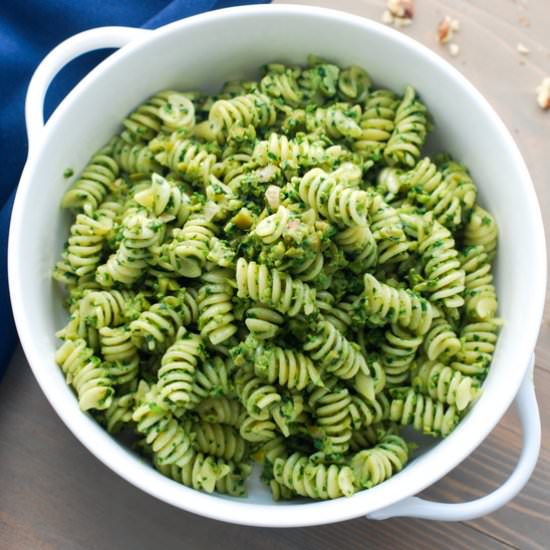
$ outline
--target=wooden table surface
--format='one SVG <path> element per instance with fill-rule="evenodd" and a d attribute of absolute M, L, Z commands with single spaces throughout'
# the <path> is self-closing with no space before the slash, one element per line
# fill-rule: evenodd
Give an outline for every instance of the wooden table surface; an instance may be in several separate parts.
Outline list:
<path fill-rule="evenodd" d="M 212 549 L 221 544 L 227 550 L 242 548 L 267 549 L 405 549 L 409 548 L 460 549 L 487 549 L 491 548 L 550 549 L 550 310 L 547 306 L 537 349 L 536 381 L 543 426 L 543 443 L 539 463 L 529 484 L 515 500 L 492 515 L 476 521 L 452 524 L 405 519 L 378 522 L 361 519 L 324 527 L 278 530 L 233 526 L 198 517 L 163 504 L 125 482 L 100 463 L 69 433 L 40 391 L 19 349 L 0 387 L 0 550 L 59 550 L 161 549 L 165 548 Z M 441 53 L 455 64 L 488 98 L 516 138 L 534 178 L 543 213 L 550 218 L 550 112 L 542 113 L 535 103 L 535 87 L 550 70 L 550 1 L 546 0 L 486 0 L 482 2 L 461 0 L 418 0 L 414 24 L 403 31 Z M 480 448 L 458 468 L 423 494 L 430 498 L 456 503 L 481 496 L 496 488 L 512 472 L 520 447 L 521 435 L 514 411 L 510 411 Z M 456 38 L 461 50 L 459 57 L 452 58 L 434 39 L 437 23 L 446 13 L 460 20 L 462 28 Z M 337 8 L 380 20 L 385 0 L 327 0 L 308 3 Z M 520 41 L 530 49 L 528 56 L 520 56 L 515 47 Z"/>

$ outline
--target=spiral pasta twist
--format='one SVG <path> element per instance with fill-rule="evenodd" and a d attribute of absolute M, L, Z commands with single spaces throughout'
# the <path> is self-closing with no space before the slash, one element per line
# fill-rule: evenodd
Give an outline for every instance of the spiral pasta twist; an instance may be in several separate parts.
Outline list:
<path fill-rule="evenodd" d="M 209 251 L 209 243 L 215 232 L 215 225 L 202 214 L 192 214 L 181 229 L 175 229 L 171 232 L 173 238 L 170 242 L 163 244 L 157 252 L 155 262 L 162 268 L 190 278 L 200 277 Z"/>
<path fill-rule="evenodd" d="M 377 259 L 379 265 L 405 261 L 412 243 L 406 237 L 400 217 L 398 213 L 392 206 L 388 205 L 380 194 L 376 193 L 371 199 L 369 211 L 369 222 L 373 237 L 377 245 L 377 250 L 378 254 Z"/>
<path fill-rule="evenodd" d="M 270 270 L 264 265 L 259 265 L 254 262 L 248 262 L 243 258 L 239 258 L 236 265 L 236 281 L 239 298 L 249 298 L 255 301 L 271 306 L 279 312 L 294 317 L 303 311 L 307 316 L 315 312 L 315 290 L 298 280 L 294 280 L 288 275 L 274 269 Z"/>
<path fill-rule="evenodd" d="M 468 323 L 463 327 L 460 335 L 461 349 L 451 364 L 452 367 L 464 374 L 472 376 L 481 376 L 485 374 L 491 362 L 496 347 L 497 337 L 501 324 L 500 320 L 496 319 L 492 319 L 488 321 L 477 323 Z"/>
<path fill-rule="evenodd" d="M 248 453 L 248 445 L 233 428 L 227 425 L 204 422 L 189 423 L 190 427 L 189 431 L 195 435 L 194 444 L 200 452 L 229 461 L 239 462 L 243 460 Z"/>
<path fill-rule="evenodd" d="M 91 215 L 104 200 L 111 188 L 119 173 L 119 168 L 117 163 L 110 156 L 103 154 L 96 154 L 90 161 L 84 169 L 78 178 L 64 194 L 61 205 L 64 208 L 82 209 L 86 215 Z"/>
<path fill-rule="evenodd" d="M 362 395 L 354 393 L 351 397 L 350 410 L 350 414 L 353 428 L 357 430 L 389 418 L 390 406 L 388 399 L 384 393 L 378 393 L 374 399 L 369 399 Z"/>
<path fill-rule="evenodd" d="M 338 232 L 335 237 L 335 241 L 352 260 L 353 263 L 358 266 L 358 270 L 363 271 L 375 265 L 378 260 L 378 245 L 369 225 L 362 226 L 352 226 Z"/>
<path fill-rule="evenodd" d="M 88 347 L 83 339 L 66 340 L 61 347 L 56 351 L 55 360 L 64 372 L 68 384 L 72 385 L 77 393 L 79 405 L 82 411 L 93 409 L 101 410 L 106 409 L 111 405 L 114 393 L 110 376 L 107 368 L 101 364 L 101 360 L 93 355 L 93 351 Z"/>
<path fill-rule="evenodd" d="M 192 451 L 187 462 L 181 466 L 176 464 L 167 464 L 159 460 L 156 454 L 154 457 L 154 464 L 157 469 L 166 476 L 171 478 L 178 482 L 195 489 L 210 493 L 217 489 L 218 483 L 228 476 L 232 470 L 232 466 L 226 463 L 222 460 L 196 451 Z"/>
<path fill-rule="evenodd" d="M 246 441 L 254 444 L 258 444 L 273 441 L 277 438 L 277 425 L 272 418 L 258 419 L 246 414 L 243 418 L 239 428 L 241 437 Z"/>
<path fill-rule="evenodd" d="M 276 388 L 272 385 L 267 384 L 253 373 L 244 371 L 246 372 L 239 372 L 235 380 L 235 387 L 238 397 L 250 416 L 255 419 L 260 420 L 265 420 L 269 418 L 272 407 L 282 399 Z"/>
<path fill-rule="evenodd" d="M 497 308 L 497 301 L 496 290 L 492 282 L 491 265 L 487 254 L 481 245 L 466 247 L 461 256 L 461 262 L 462 268 L 465 272 L 465 308 L 467 318 L 476 321 L 486 321 L 491 319 L 495 316 Z"/>
<path fill-rule="evenodd" d="M 244 322 L 251 335 L 258 339 L 272 339 L 278 334 L 284 321 L 284 317 L 273 308 L 259 304 L 259 305 L 247 309 Z"/>
<path fill-rule="evenodd" d="M 152 152 L 149 147 L 141 143 L 130 143 L 119 137 L 115 137 L 109 145 L 110 153 L 121 169 L 129 174 L 137 174 L 148 175 L 161 170 L 161 165 L 156 161 Z"/>
<path fill-rule="evenodd" d="M 432 398 L 415 392 L 414 388 L 396 388 L 389 391 L 394 394 L 390 404 L 390 420 L 400 423 L 402 425 L 411 425 L 417 430 L 429 435 L 446 436 L 452 431 L 458 422 L 459 418 L 457 411 L 456 406 L 452 405 L 448 406 L 440 402 L 433 401 Z"/>
<path fill-rule="evenodd" d="M 348 466 L 316 464 L 300 453 L 295 453 L 286 459 L 276 457 L 273 467 L 273 475 L 276 481 L 299 495 L 315 499 L 331 499 L 343 496 L 351 496 L 355 491 L 355 479 L 352 469 Z"/>
<path fill-rule="evenodd" d="M 226 269 L 213 269 L 202 276 L 203 285 L 199 289 L 197 298 L 199 310 L 198 325 L 202 337 L 209 340 L 212 344 L 217 345 L 226 341 L 238 331 L 234 321 L 232 298 L 233 294 L 233 288 L 230 282 L 233 278 L 233 273 Z"/>
<path fill-rule="evenodd" d="M 370 203 L 369 195 L 364 191 L 351 188 L 337 182 L 332 175 L 319 168 L 313 168 L 304 175 L 295 185 L 296 190 L 305 204 L 329 220 L 339 225 L 350 226 L 358 225 L 363 226 L 367 225 L 367 214 Z"/>
<path fill-rule="evenodd" d="M 352 325 L 353 321 L 352 317 L 353 303 L 346 301 L 342 301 L 336 304 L 334 296 L 326 291 L 317 292 L 317 306 L 324 319 L 333 325 L 337 330 L 343 334 L 345 334 Z"/>
<path fill-rule="evenodd" d="M 136 424 L 136 429 L 138 433 L 145 435 L 145 442 L 151 449 L 154 456 L 156 465 L 169 465 L 174 464 L 182 466 L 188 463 L 194 455 L 191 443 L 191 437 L 178 422 L 171 412 L 167 408 L 156 385 L 148 387 L 142 382 L 136 393 L 137 406 L 133 412 L 132 419 Z"/>
<path fill-rule="evenodd" d="M 477 204 L 473 210 L 470 220 L 466 224 L 464 232 L 464 246 L 482 246 L 490 262 L 494 259 L 496 252 L 498 233 L 498 228 L 496 222 L 491 214 Z"/>
<path fill-rule="evenodd" d="M 207 146 L 193 139 L 189 139 L 185 132 L 174 132 L 168 138 L 164 137 L 153 140 L 149 145 L 150 150 L 152 151 L 157 162 L 176 173 L 181 173 L 184 177 L 192 182 L 199 182 L 205 185 L 207 184 L 210 176 L 213 172 L 213 168 L 216 162 L 216 155 L 211 152 Z"/>
<path fill-rule="evenodd" d="M 454 405 L 459 412 L 467 408 L 478 395 L 479 383 L 473 378 L 463 374 L 449 366 L 446 366 L 438 362 L 426 361 L 420 367 L 413 381 L 413 385 L 417 391 L 427 394 L 433 399 L 449 405 Z"/>
<path fill-rule="evenodd" d="M 410 290 L 397 289 L 379 281 L 372 274 L 364 274 L 364 293 L 359 303 L 369 320 L 375 324 L 397 323 L 402 327 L 410 330 L 419 335 L 425 334 L 431 326 L 434 312 L 430 302 Z"/>
<path fill-rule="evenodd" d="M 281 386 L 286 387 L 291 390 L 302 390 L 311 383 L 317 385 L 321 383 L 320 375 L 313 363 L 308 357 L 296 351 L 269 344 L 270 343 L 257 342 L 256 350 L 253 358 L 254 364 L 254 370 L 257 375 L 272 384 L 276 382 Z"/>
<path fill-rule="evenodd" d="M 370 488 L 381 483 L 396 473 L 402 470 L 408 460 L 408 447 L 406 442 L 398 435 L 388 434 L 378 443 L 374 447 L 360 451 L 353 456 L 351 460 L 351 465 L 357 485 L 364 488 Z"/>
<path fill-rule="evenodd" d="M 433 323 L 432 326 L 426 335 L 423 344 L 424 350 L 429 360 L 435 360 L 439 358 L 445 360 L 449 359 L 457 354 L 461 348 L 460 342 L 451 325 L 443 318 L 436 318 Z"/>
<path fill-rule="evenodd" d="M 284 102 L 291 106 L 296 107 L 300 105 L 303 99 L 303 95 L 297 81 L 300 71 L 296 69 L 288 68 L 280 64 L 270 64 L 266 66 L 267 72 L 260 82 L 260 89 L 262 93 L 277 99 L 281 98 Z"/>
<path fill-rule="evenodd" d="M 133 195 L 136 202 L 151 212 L 156 217 L 160 217 L 165 222 L 172 222 L 174 219 L 178 226 L 183 225 L 190 215 L 190 200 L 187 194 L 180 189 L 176 184 L 167 180 L 158 174 L 154 173 L 151 178 L 151 185 Z"/>
<path fill-rule="evenodd" d="M 367 96 L 371 83 L 370 77 L 366 71 L 357 65 L 352 65 L 341 70 L 338 80 L 338 89 L 340 93 L 345 99 L 356 102 L 362 102 Z"/>
<path fill-rule="evenodd" d="M 98 329 L 109 326 L 113 327 L 121 325 L 131 320 L 136 315 L 140 313 L 141 309 L 146 307 L 146 303 L 142 298 L 135 295 L 132 291 L 124 290 L 93 290 L 85 293 L 83 297 L 78 303 L 80 318 L 84 323 Z"/>
<path fill-rule="evenodd" d="M 353 149 L 368 157 L 378 158 L 383 152 L 385 147 L 393 132 L 396 110 L 399 104 L 399 100 L 394 93 L 388 90 L 376 90 L 367 97 L 364 111 L 360 119 L 361 135 L 353 142 Z"/>
<path fill-rule="evenodd" d="M 245 126 L 250 125 L 255 127 L 272 125 L 275 121 L 276 117 L 276 112 L 272 101 L 268 96 L 261 93 L 256 92 L 229 99 L 230 100 L 223 99 L 216 101 L 212 106 L 209 113 L 209 121 L 223 131 L 227 132 L 232 126 L 237 125 Z"/>
<path fill-rule="evenodd" d="M 345 137 L 355 139 L 359 138 L 362 134 L 362 130 L 355 118 L 358 118 L 357 114 L 353 113 L 356 117 L 348 116 L 352 109 L 349 104 L 336 104 L 327 108 L 318 108 L 313 112 L 306 111 L 306 115 L 305 119 L 307 131 L 313 133 L 324 133 L 330 138 L 335 139 Z"/>
<path fill-rule="evenodd" d="M 357 452 L 374 446 L 382 440 L 388 434 L 397 434 L 397 428 L 395 424 L 385 421 L 369 425 L 354 431 L 350 443 L 350 450 Z"/>
<path fill-rule="evenodd" d="M 113 223 L 112 218 L 105 216 L 98 216 L 100 209 L 98 209 L 96 216 L 92 217 L 85 214 L 78 214 L 76 218 L 75 223 L 71 225 L 70 234 L 63 257 L 68 269 L 73 276 L 77 278 L 85 277 L 94 272 L 100 262 L 103 251 L 105 241 L 113 227 Z"/>
<path fill-rule="evenodd" d="M 141 105 L 124 120 L 123 124 L 133 139 L 149 141 L 155 137 L 164 125 L 167 129 L 190 128 L 194 125 L 195 120 L 194 115 L 194 107 L 192 101 L 183 94 L 169 90 L 165 90 L 157 93 Z"/>
<path fill-rule="evenodd" d="M 193 388 L 193 393 L 197 402 L 201 402 L 211 396 L 225 396 L 233 394 L 233 388 L 230 379 L 232 372 L 233 366 L 230 360 L 216 356 L 202 361 L 195 373 Z"/>
<path fill-rule="evenodd" d="M 291 170 L 295 171 L 299 168 L 309 168 L 316 165 L 334 165 L 348 156 L 345 150 L 337 145 L 326 147 L 319 141 L 312 141 L 302 134 L 296 135 L 294 139 L 288 139 L 284 134 L 271 133 L 268 139 L 257 142 L 252 153 L 251 160 L 262 166 L 274 163 L 286 171 Z"/>
<path fill-rule="evenodd" d="M 202 400 L 196 407 L 196 411 L 201 419 L 208 422 L 226 424 L 238 428 L 242 423 L 244 409 L 239 401 L 225 397 L 210 397 Z"/>
<path fill-rule="evenodd" d="M 465 274 L 461 266 L 454 240 L 449 230 L 435 220 L 433 223 L 428 222 L 422 226 L 419 233 L 418 252 L 420 254 L 426 281 L 416 287 L 428 293 L 432 301 L 440 302 L 448 308 L 460 308 L 464 303 L 463 295 L 465 287 Z"/>
<path fill-rule="evenodd" d="M 339 378 L 346 379 L 354 378 L 359 371 L 368 376 L 370 375 L 369 369 L 365 358 L 362 354 L 358 345 L 351 342 L 342 335 L 332 324 L 325 320 L 321 320 L 318 324 L 315 331 L 309 338 L 303 347 L 304 351 L 310 355 L 313 360 L 318 362 L 321 367 L 327 372 Z"/>
<path fill-rule="evenodd" d="M 313 411 L 316 425 L 316 439 L 316 445 L 324 454 L 329 456 L 345 454 L 349 448 L 349 443 L 352 434 L 351 415 L 350 411 L 351 397 L 348 389 L 336 387 L 332 389 L 325 387 L 318 387 L 309 395 L 309 404 Z"/>
<path fill-rule="evenodd" d="M 164 236 L 164 225 L 157 219 L 152 217 L 144 210 L 133 210 L 126 215 L 122 222 L 122 241 L 115 253 L 110 256 L 106 263 L 98 267 L 96 273 L 96 280 L 101 286 L 109 288 L 116 282 L 129 286 L 135 283 L 144 273 L 147 267 L 147 261 L 150 256 L 150 248 L 160 243 Z"/>
<path fill-rule="evenodd" d="M 403 384 L 409 377 L 411 365 L 416 355 L 416 353 L 423 340 L 421 336 L 415 335 L 395 324 L 392 324 L 391 328 L 384 333 L 384 341 L 381 346 L 381 359 L 383 363 L 387 381 L 390 385 L 396 385 Z"/>
<path fill-rule="evenodd" d="M 414 166 L 421 153 L 420 149 L 424 143 L 427 133 L 427 111 L 425 106 L 417 99 L 415 90 L 411 87 L 407 85 L 403 98 L 396 111 L 394 122 L 394 129 L 384 151 L 384 157 L 389 165 L 399 164 L 411 167 Z"/>
<path fill-rule="evenodd" d="M 161 398 L 177 407 L 188 409 L 194 407 L 198 401 L 193 390 L 198 363 L 204 359 L 204 350 L 200 336 L 180 329 L 177 339 L 163 354 L 160 367 L 157 374 L 158 380 L 157 385 Z"/>
<path fill-rule="evenodd" d="M 137 379 L 139 372 L 139 366 L 140 362 L 137 349 L 131 340 L 131 332 L 125 327 L 119 327 L 113 328 L 105 326 L 99 329 L 99 336 L 101 348 L 101 353 L 108 366 L 109 374 L 114 384 L 123 384 Z"/>
<path fill-rule="evenodd" d="M 151 353 L 161 353 L 167 349 L 174 341 L 178 328 L 182 326 L 182 322 L 180 310 L 181 306 L 181 300 L 173 296 L 167 296 L 159 302 L 152 305 L 149 310 L 142 312 L 136 320 L 132 321 L 129 326 L 132 336 L 132 340 L 137 347 L 142 350 Z"/>
<path fill-rule="evenodd" d="M 109 433 L 114 434 L 118 432 L 123 428 L 125 424 L 131 423 L 133 411 L 135 404 L 135 398 L 134 393 L 129 393 L 112 399 L 111 405 L 106 409 L 102 411 L 102 415 L 99 416 L 100 420 L 104 425 Z"/>

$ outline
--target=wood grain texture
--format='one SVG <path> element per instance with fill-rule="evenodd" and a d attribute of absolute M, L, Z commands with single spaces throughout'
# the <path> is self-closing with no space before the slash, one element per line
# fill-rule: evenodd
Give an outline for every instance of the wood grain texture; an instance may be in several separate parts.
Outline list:
<path fill-rule="evenodd" d="M 550 339 L 550 310 L 547 306 L 537 349 L 536 383 L 543 424 L 543 444 L 537 469 L 526 488 L 514 501 L 492 515 L 473 522 L 450 524 L 404 519 L 381 522 L 359 520 L 323 527 L 281 530 L 249 528 L 215 522 L 177 510 L 135 489 L 101 464 L 66 429 L 40 391 L 19 349 L 0 388 L 0 550 L 89 550 L 173 548 L 212 549 L 222 544 L 225 549 L 251 548 L 258 549 L 420 549 L 550 549 Z M 534 90 L 544 75 L 550 75 L 550 4 L 545 0 L 486 0 L 482 2 L 461 0 L 417 0 L 417 15 L 412 26 L 403 31 L 447 57 L 489 99 L 515 137 L 532 173 L 544 214 L 550 217 L 550 113 L 544 114 L 536 107 Z M 521 436 L 515 413 L 510 411 L 480 448 L 449 475 L 423 493 L 426 498 L 456 503 L 481 496 L 497 487 L 512 470 L 519 452 Z M 384 8 L 385 0 L 302 0 L 298 3 L 333 7 L 379 20 Z M 462 29 L 456 38 L 462 53 L 453 59 L 435 41 L 435 27 L 446 13 L 460 19 Z M 531 49 L 529 56 L 521 57 L 515 49 L 519 41 Z"/>

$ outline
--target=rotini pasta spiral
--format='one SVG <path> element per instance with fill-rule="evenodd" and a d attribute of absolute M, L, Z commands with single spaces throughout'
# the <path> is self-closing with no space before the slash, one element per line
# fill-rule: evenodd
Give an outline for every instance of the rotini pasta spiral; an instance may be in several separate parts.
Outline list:
<path fill-rule="evenodd" d="M 227 461 L 234 461 L 238 463 L 244 459 L 248 452 L 247 444 L 234 429 L 227 425 L 204 422 L 190 423 L 189 431 L 195 435 L 194 444 L 200 452 L 223 459 Z"/>
<path fill-rule="evenodd" d="M 300 455 L 300 453 L 294 453 L 288 459 L 276 458 L 273 467 L 273 476 L 277 482 L 295 492 L 296 494 L 314 499 L 331 499 L 343 496 L 351 496 L 355 491 L 355 478 L 352 470 L 349 466 L 345 466 L 317 464 L 310 461 L 307 456 Z"/>
<path fill-rule="evenodd" d="M 251 125 L 255 127 L 262 126 L 267 126 L 274 123 L 276 116 L 276 112 L 271 99 L 268 96 L 258 92 L 253 93 L 240 96 L 227 100 L 223 99 L 216 101 L 212 106 L 209 113 L 209 121 L 221 130 L 225 132 L 235 125 L 240 125 L 242 126 Z"/>
<path fill-rule="evenodd" d="M 262 305 L 258 305 L 247 309 L 244 322 L 251 335 L 259 339 L 270 339 L 275 337 L 279 332 L 284 321 L 284 317 L 274 309 L 270 307 Z"/>
<path fill-rule="evenodd" d="M 106 428 L 108 432 L 113 434 L 119 432 L 127 424 L 131 423 L 133 411 L 135 404 L 135 400 L 133 392 L 119 397 L 114 397 L 109 408 L 102 411 L 102 415 L 99 418 Z"/>
<path fill-rule="evenodd" d="M 210 397 L 202 400 L 196 407 L 196 411 L 200 418 L 208 422 L 226 424 L 238 428 L 242 423 L 244 410 L 240 402 L 226 397 Z"/>
<path fill-rule="evenodd" d="M 296 190 L 305 204 L 329 220 L 339 225 L 350 226 L 358 225 L 363 226 L 367 225 L 367 214 L 370 203 L 369 195 L 364 191 L 348 187 L 339 183 L 328 173 L 319 168 L 314 168 L 306 173 L 295 185 Z"/>
<path fill-rule="evenodd" d="M 349 227 L 337 233 L 335 237 L 335 242 L 349 255 L 359 271 L 363 271 L 375 265 L 378 259 L 378 247 L 377 242 L 371 230 L 368 225 L 360 226 L 359 225 Z"/>
<path fill-rule="evenodd" d="M 203 284 L 199 289 L 197 298 L 199 310 L 198 325 L 202 338 L 209 339 L 212 344 L 217 345 L 226 341 L 238 331 L 234 321 L 232 298 L 233 294 L 233 288 L 230 283 L 233 275 L 230 270 L 220 269 L 213 269 L 202 276 Z"/>
<path fill-rule="evenodd" d="M 351 397 L 347 389 L 336 387 L 332 389 L 321 387 L 314 390 L 309 396 L 309 404 L 312 409 L 315 420 L 316 447 L 327 456 L 344 455 L 348 450 L 352 432 L 350 407 Z"/>
<path fill-rule="evenodd" d="M 65 375 L 68 384 L 73 386 L 78 396 L 79 406 L 82 411 L 93 409 L 107 409 L 111 404 L 114 392 L 108 370 L 86 345 L 85 341 L 81 339 L 65 341 L 55 354 L 55 360 L 62 369 Z"/>
<path fill-rule="evenodd" d="M 167 167 L 174 172 L 182 174 L 185 178 L 192 182 L 198 182 L 206 185 L 213 170 L 216 159 L 216 155 L 209 151 L 208 147 L 198 141 L 188 138 L 186 132 L 173 132 L 169 138 L 163 137 L 152 141 L 149 146 L 157 162 L 161 165 Z"/>
<path fill-rule="evenodd" d="M 384 159 L 391 165 L 398 164 L 413 167 L 420 155 L 420 150 L 425 140 L 427 133 L 427 111 L 425 106 L 417 99 L 415 90 L 411 87 L 407 85 L 403 98 L 396 111 L 394 122 L 395 127 L 384 151 Z"/>
<path fill-rule="evenodd" d="M 446 360 L 456 355 L 462 347 L 456 334 L 450 324 L 443 318 L 436 318 L 425 337 L 423 345 L 425 353 L 429 360 L 435 360 L 439 358 Z"/>
<path fill-rule="evenodd" d="M 397 108 L 399 104 L 399 100 L 394 93 L 388 90 L 376 90 L 367 97 L 364 111 L 360 120 L 360 125 L 362 132 L 359 138 L 353 144 L 353 149 L 370 158 L 371 157 L 377 158 L 382 154 L 388 141 L 392 135 L 394 128 L 394 122 Z"/>
<path fill-rule="evenodd" d="M 362 354 L 358 345 L 351 342 L 342 335 L 332 324 L 325 320 L 321 320 L 318 324 L 314 332 L 308 339 L 303 348 L 326 372 L 343 379 L 349 379 L 354 377 L 360 372 L 368 376 L 370 375 L 369 369 L 365 358 Z"/>
<path fill-rule="evenodd" d="M 273 405 L 281 401 L 281 396 L 275 387 L 266 383 L 260 378 L 253 373 L 244 371 L 246 372 L 239 372 L 235 381 L 235 387 L 238 397 L 250 416 L 255 419 L 260 420 L 265 420 L 269 418 Z"/>
<path fill-rule="evenodd" d="M 159 302 L 154 304 L 147 310 L 141 313 L 138 318 L 131 322 L 129 326 L 132 336 L 132 340 L 139 349 L 153 353 L 163 352 L 171 345 L 175 338 L 178 328 L 182 326 L 182 322 L 180 310 L 181 306 L 181 299 L 173 296 L 167 296 Z"/>
<path fill-rule="evenodd" d="M 372 323 L 377 324 L 395 323 L 420 335 L 425 334 L 431 326 L 434 313 L 431 303 L 410 290 L 397 289 L 379 281 L 370 274 L 365 274 L 364 279 L 364 293 L 359 305 Z"/>
<path fill-rule="evenodd" d="M 461 266 L 454 240 L 449 230 L 435 220 L 433 223 L 426 223 L 420 232 L 418 244 L 418 252 L 421 256 L 424 272 L 426 276 L 426 281 L 418 287 L 429 294 L 432 301 L 440 302 L 448 308 L 458 308 L 464 304 L 463 294 L 464 292 L 465 274 Z"/>
<path fill-rule="evenodd" d="M 204 357 L 204 349 L 200 336 L 180 329 L 175 342 L 163 354 L 160 367 L 157 374 L 158 378 L 157 386 L 161 398 L 177 407 L 190 408 L 194 407 L 197 403 L 193 389 L 195 381 L 197 365 Z"/>
<path fill-rule="evenodd" d="M 330 138 L 334 139 L 339 138 L 346 138 L 356 139 L 361 136 L 362 131 L 356 119 L 359 118 L 360 112 L 354 112 L 350 105 L 345 104 L 336 104 L 326 108 L 318 108 L 313 112 L 306 111 L 306 115 L 305 119 L 307 132 L 314 133 L 325 134 Z"/>
<path fill-rule="evenodd" d="M 161 268 L 175 272 L 185 277 L 194 278 L 200 277 L 209 251 L 209 243 L 214 235 L 215 227 L 212 222 L 207 220 L 203 214 L 192 214 L 181 229 L 174 229 L 172 233 L 173 240 L 168 243 L 163 244 L 159 250 L 156 262 Z"/>
<path fill-rule="evenodd" d="M 391 328 L 385 331 L 384 336 L 385 341 L 381 344 L 381 357 L 388 384 L 395 385 L 403 384 L 409 377 L 411 365 L 416 355 L 417 350 L 422 343 L 422 337 L 415 335 L 395 324 L 392 324 Z M 428 332 L 427 338 L 431 332 Z"/>
<path fill-rule="evenodd" d="M 195 373 L 193 388 L 193 393 L 196 401 L 201 402 L 211 396 L 215 396 L 232 395 L 233 389 L 231 380 L 232 368 L 233 366 L 230 360 L 216 356 L 212 358 L 206 358 L 199 366 Z"/>
<path fill-rule="evenodd" d="M 351 465 L 357 485 L 366 488 L 370 488 L 382 482 L 403 469 L 408 460 L 408 447 L 405 441 L 397 435 L 388 434 L 378 443 L 374 447 L 360 451 L 353 456 L 351 460 Z"/>
<path fill-rule="evenodd" d="M 62 201 L 61 206 L 64 208 L 82 209 L 87 215 L 91 215 L 104 200 L 117 176 L 119 172 L 119 168 L 117 164 L 110 156 L 103 154 L 96 154 L 82 172 L 78 178 L 64 195 Z"/>
<path fill-rule="evenodd" d="M 266 68 L 266 75 L 261 79 L 259 87 L 262 93 L 277 99 L 281 99 L 290 106 L 295 107 L 299 106 L 303 99 L 303 95 L 296 78 L 300 75 L 300 69 L 289 68 L 279 64 L 269 64 Z"/>
<path fill-rule="evenodd" d="M 136 174 L 147 175 L 158 172 L 162 169 L 161 165 L 157 162 L 150 148 L 142 143 L 129 143 L 120 137 L 116 137 L 110 144 L 110 153 L 121 169 L 130 174 L 134 175 Z"/>
<path fill-rule="evenodd" d="M 416 392 L 413 388 L 396 388 L 390 391 L 393 396 L 390 406 L 390 419 L 403 425 L 411 425 L 417 430 L 429 435 L 439 435 L 445 437 L 453 430 L 459 420 L 457 410 L 454 405 L 447 406 L 440 402 L 433 401 L 432 398 Z"/>
<path fill-rule="evenodd" d="M 366 97 L 370 87 L 371 83 L 370 77 L 366 71 L 357 65 L 352 65 L 341 70 L 338 80 L 338 89 L 341 95 L 343 95 L 345 99 L 357 102 L 363 101 Z"/>
<path fill-rule="evenodd" d="M 433 399 L 449 405 L 454 405 L 459 412 L 467 408 L 473 400 L 477 397 L 479 385 L 477 381 L 473 378 L 463 374 L 449 366 L 436 362 L 426 361 L 420 367 L 413 381 L 413 384 L 416 390 L 427 394 Z"/>
<path fill-rule="evenodd" d="M 496 252 L 498 233 L 498 228 L 496 222 L 491 214 L 477 204 L 473 210 L 470 220 L 466 224 L 464 232 L 464 242 L 465 246 L 482 246 L 490 262 L 494 259 Z"/>
<path fill-rule="evenodd" d="M 350 411 L 353 429 L 360 429 L 389 418 L 390 410 L 390 404 L 385 394 L 380 393 L 373 399 L 367 399 L 364 395 L 354 394 L 351 396 Z"/>
<path fill-rule="evenodd" d="M 137 349 L 131 340 L 131 332 L 125 327 L 119 327 L 113 328 L 105 326 L 99 329 L 99 336 L 101 348 L 101 354 L 107 363 L 109 374 L 114 384 L 124 384 L 137 379 L 139 372 L 139 364 L 140 362 Z"/>
<path fill-rule="evenodd" d="M 145 436 L 145 442 L 150 447 L 157 465 L 168 465 L 172 464 L 183 466 L 192 460 L 194 453 L 191 443 L 191 438 L 167 408 L 156 386 L 148 387 L 142 382 L 136 393 L 137 406 L 131 418 L 136 424 L 136 430 Z"/>
<path fill-rule="evenodd" d="M 278 311 L 291 317 L 295 316 L 302 312 L 309 315 L 315 312 L 315 290 L 298 280 L 294 280 L 288 275 L 275 270 L 270 270 L 264 265 L 259 265 L 254 262 L 248 262 L 243 258 L 239 258 L 236 267 L 236 281 L 239 298 L 249 298 L 255 301 L 271 306 Z"/>

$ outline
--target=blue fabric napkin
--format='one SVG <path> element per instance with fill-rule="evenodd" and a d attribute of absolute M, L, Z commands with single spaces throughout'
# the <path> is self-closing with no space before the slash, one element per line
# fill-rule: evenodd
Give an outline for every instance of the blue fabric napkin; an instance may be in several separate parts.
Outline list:
<path fill-rule="evenodd" d="M 5 0 L 0 7 L 0 150 L 2 154 L 2 169 L 0 180 L 0 378 L 5 370 L 15 346 L 17 338 L 10 305 L 7 278 L 7 242 L 9 223 L 16 186 L 26 157 L 27 147 L 24 119 L 24 96 L 33 71 L 46 54 L 59 43 L 74 34 L 93 27 L 115 25 L 155 28 L 181 18 L 211 10 L 245 4 L 269 3 L 269 0 L 118 0 L 108 2 L 101 0 L 89 0 L 82 2 L 71 0 Z M 62 70 L 51 85 L 46 99 L 45 116 L 49 116 L 61 100 L 87 72 L 108 54 L 104 52 L 96 52 L 79 57 Z"/>

